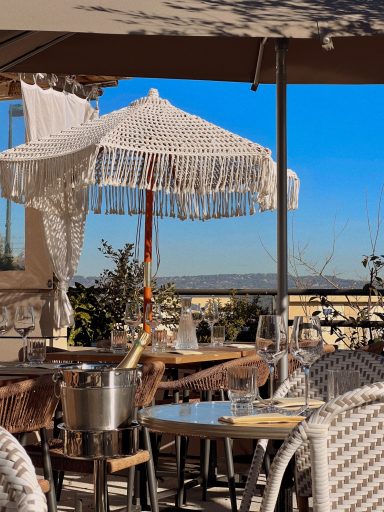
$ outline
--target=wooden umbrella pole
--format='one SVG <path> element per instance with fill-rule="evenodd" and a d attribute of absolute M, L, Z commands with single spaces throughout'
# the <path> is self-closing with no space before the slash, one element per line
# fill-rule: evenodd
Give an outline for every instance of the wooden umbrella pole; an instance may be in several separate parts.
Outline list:
<path fill-rule="evenodd" d="M 145 220 L 145 228 L 144 251 L 144 308 L 143 313 L 145 314 L 147 304 L 151 302 L 152 295 L 151 282 L 152 247 L 152 237 L 153 215 L 153 191 L 146 189 Z M 143 322 L 143 329 L 147 332 L 151 332 L 149 325 Z"/>

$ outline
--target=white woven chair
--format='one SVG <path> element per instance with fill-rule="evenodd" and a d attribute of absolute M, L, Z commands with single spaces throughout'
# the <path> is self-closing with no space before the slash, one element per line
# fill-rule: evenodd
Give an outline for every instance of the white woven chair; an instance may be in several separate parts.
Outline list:
<path fill-rule="evenodd" d="M 326 403 L 308 419 L 299 424 L 280 448 L 275 457 L 270 470 L 261 506 L 261 512 L 273 512 L 284 472 L 290 460 L 297 450 L 305 444 L 309 444 L 312 464 L 313 512 L 327 512 L 334 510 L 341 512 L 384 512 L 384 382 L 377 383 L 353 390 Z"/>
<path fill-rule="evenodd" d="M 36 476 L 35 469 L 29 457 L 24 449 L 12 434 L 0 426 L 0 511 L 3 512 L 14 510 L 20 512 L 47 512 L 47 506 L 46 499 L 38 483 Z"/>
<path fill-rule="evenodd" d="M 384 380 L 384 358 L 376 354 L 359 351 L 342 350 L 332 353 L 326 354 L 313 364 L 310 375 L 310 397 L 327 400 L 327 370 L 331 369 L 350 370 L 358 370 L 360 374 L 360 384 L 365 385 Z M 311 480 L 311 464 L 308 446 L 304 444 L 296 452 L 296 489 L 300 510 L 306 510 L 308 497 L 312 495 Z M 258 478 L 267 448 L 268 440 L 259 440 L 256 448 L 246 484 L 239 512 L 248 512 L 255 492 Z M 299 368 L 281 385 L 275 393 L 275 397 L 281 398 L 286 396 L 293 397 L 303 397 L 305 392 L 305 381 L 303 371 Z"/>

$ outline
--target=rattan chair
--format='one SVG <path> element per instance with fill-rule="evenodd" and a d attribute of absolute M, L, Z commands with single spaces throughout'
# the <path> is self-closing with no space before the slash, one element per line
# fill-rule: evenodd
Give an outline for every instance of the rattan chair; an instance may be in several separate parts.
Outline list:
<path fill-rule="evenodd" d="M 44 470 L 44 477 L 51 484 L 47 493 L 48 511 L 53 512 L 57 509 L 52 476 L 52 470 L 48 453 L 48 449 L 47 434 L 46 430 L 52 426 L 52 420 L 58 401 L 54 392 L 54 384 L 50 375 L 46 375 L 36 379 L 31 379 L 14 383 L 0 387 L 0 425 L 13 434 L 22 434 L 36 431 L 40 431 L 41 443 L 41 450 L 42 466 Z"/>
<path fill-rule="evenodd" d="M 324 405 L 307 420 L 298 425 L 278 451 L 270 470 L 261 506 L 261 512 L 273 512 L 285 469 L 291 458 L 300 448 L 309 445 L 312 463 L 313 512 L 328 512 L 332 510 L 339 512 L 357 511 L 362 512 L 384 512 L 384 382 L 378 382 L 349 392 L 332 400 Z"/>
<path fill-rule="evenodd" d="M 261 359 L 258 355 L 254 354 L 253 355 L 233 360 L 213 366 L 207 369 L 202 370 L 176 380 L 170 380 L 161 382 L 159 386 L 159 390 L 172 391 L 176 394 L 176 402 L 178 399 L 178 392 L 183 391 L 211 392 L 218 391 L 222 391 L 228 389 L 227 369 L 233 366 L 255 366 L 258 370 L 258 386 L 265 384 L 269 374 L 268 367 Z"/>
<path fill-rule="evenodd" d="M 384 380 L 384 358 L 378 355 L 361 351 L 340 350 L 335 352 L 326 354 L 313 364 L 310 375 L 310 397 L 327 400 L 327 387 L 328 379 L 327 370 L 331 369 L 350 370 L 358 370 L 360 374 L 360 384 L 365 385 Z M 311 462 L 308 448 L 305 444 L 296 452 L 296 486 L 299 508 L 302 512 L 308 508 L 308 497 L 312 495 L 311 482 Z M 240 512 L 248 512 L 251 504 L 252 498 L 255 493 L 257 481 L 268 444 L 268 440 L 259 440 L 253 459 L 242 500 Z M 305 392 L 305 380 L 302 370 L 298 369 L 279 387 L 275 394 L 275 398 L 290 397 L 303 397 Z"/>
<path fill-rule="evenodd" d="M 24 449 L 14 436 L 2 427 L 0 427 L 0 511 L 4 511 L 16 510 L 20 512 L 47 512 L 47 504 L 46 499 L 41 489 L 36 476 L 35 469 L 29 457 Z"/>
<path fill-rule="evenodd" d="M 128 508 L 130 511 L 131 505 L 131 496 L 133 492 L 133 483 L 135 467 L 141 464 L 146 464 L 148 476 L 148 483 L 152 511 L 158 511 L 156 483 L 150 444 L 148 433 L 144 432 L 144 449 L 139 451 L 135 454 L 130 456 L 119 458 L 112 458 L 107 460 L 107 471 L 109 475 L 124 470 L 128 470 L 128 487 L 127 492 Z M 164 363 L 157 361 L 152 362 L 148 361 L 142 365 L 142 371 L 141 382 L 137 389 L 135 397 L 135 406 L 139 408 L 147 406 L 151 404 L 164 373 L 165 367 Z M 93 474 L 93 461 L 73 459 L 65 457 L 63 453 L 63 445 L 61 440 L 51 440 L 49 453 L 51 458 L 53 468 L 58 471 L 62 471 Z M 41 468 L 42 462 L 41 455 L 35 446 L 28 446 L 27 450 L 36 466 Z M 60 488 L 57 493 L 60 495 Z"/>

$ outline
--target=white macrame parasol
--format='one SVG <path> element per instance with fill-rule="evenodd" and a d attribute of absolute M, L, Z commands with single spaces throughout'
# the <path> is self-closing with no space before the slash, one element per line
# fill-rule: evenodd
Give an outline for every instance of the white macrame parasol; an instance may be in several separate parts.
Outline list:
<path fill-rule="evenodd" d="M 272 159 L 270 150 L 172 106 L 168 101 L 159 97 L 157 90 L 150 89 L 148 96 L 133 102 L 128 107 L 52 136 L 11 149 L 0 154 L 0 179 L 3 196 L 46 212 L 59 210 L 69 214 L 88 211 L 124 214 L 146 213 L 145 261 L 149 266 L 151 258 L 152 215 L 205 220 L 212 218 L 239 216 L 261 210 L 275 209 L 276 204 L 276 166 Z M 294 172 L 288 171 L 288 208 L 295 209 L 298 203 L 299 179 Z M 145 300 L 150 300 L 150 268 L 146 270 Z M 145 191 L 146 202 L 142 200 Z"/>

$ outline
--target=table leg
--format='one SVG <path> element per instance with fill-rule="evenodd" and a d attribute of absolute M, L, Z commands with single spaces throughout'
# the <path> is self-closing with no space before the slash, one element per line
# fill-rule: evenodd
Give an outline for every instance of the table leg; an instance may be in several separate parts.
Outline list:
<path fill-rule="evenodd" d="M 227 470 L 228 485 L 230 497 L 231 507 L 232 512 L 237 512 L 236 490 L 235 479 L 234 467 L 232 449 L 232 444 L 230 438 L 224 438 L 225 456 L 226 460 Z"/>
<path fill-rule="evenodd" d="M 157 497 L 157 483 L 154 464 L 152 454 L 150 436 L 147 428 L 143 428 L 144 446 L 146 450 L 150 452 L 150 459 L 147 463 L 148 485 L 150 497 L 151 509 L 152 512 L 159 512 Z"/>
<path fill-rule="evenodd" d="M 202 500 L 207 502 L 207 494 L 209 477 L 210 463 L 210 455 L 211 439 L 204 439 L 200 442 L 203 457 L 202 458 Z"/>
<path fill-rule="evenodd" d="M 94 462 L 94 508 L 95 512 L 108 512 L 108 503 L 106 491 L 106 459 L 95 459 Z"/>
<path fill-rule="evenodd" d="M 184 486 L 185 474 L 185 468 L 187 452 L 187 437 L 183 436 L 180 436 L 180 460 L 178 469 L 177 480 L 177 488 L 176 503 L 176 507 L 182 508 L 184 502 L 185 484 Z"/>

